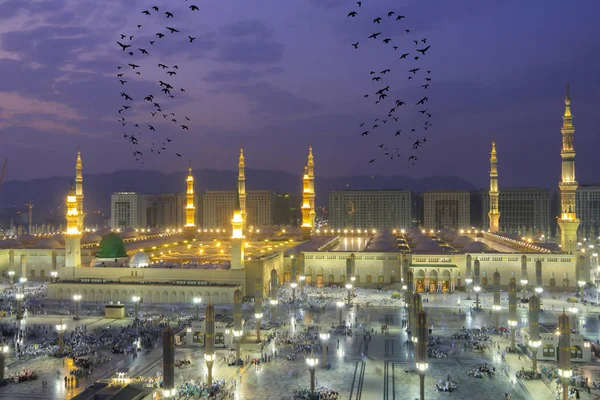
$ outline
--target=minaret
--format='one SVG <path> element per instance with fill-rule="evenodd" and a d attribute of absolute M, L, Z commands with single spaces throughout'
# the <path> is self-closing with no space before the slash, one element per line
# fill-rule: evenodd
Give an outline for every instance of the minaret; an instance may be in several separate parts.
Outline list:
<path fill-rule="evenodd" d="M 500 216 L 498 204 L 499 197 L 498 184 L 497 157 L 496 152 L 495 141 L 492 141 L 492 147 L 490 159 L 490 186 L 489 195 L 490 209 L 488 214 L 489 220 L 490 232 L 495 233 L 499 232 L 499 220 Z"/>
<path fill-rule="evenodd" d="M 81 254 L 80 243 L 82 234 L 78 227 L 79 220 L 78 203 L 76 193 L 76 189 L 72 183 L 71 187 L 66 199 L 66 205 L 67 211 L 66 215 L 67 225 L 67 230 L 65 236 L 65 267 L 68 268 L 81 267 Z"/>
<path fill-rule="evenodd" d="M 245 163 L 244 159 L 243 148 L 240 148 L 240 153 L 238 167 L 239 172 L 238 173 L 238 197 L 242 220 L 245 228 L 247 223 L 246 214 L 246 201 L 245 178 Z"/>
<path fill-rule="evenodd" d="M 185 229 L 187 236 L 193 237 L 195 234 L 195 215 L 194 192 L 194 178 L 192 172 L 191 161 L 188 168 L 188 175 L 186 179 L 187 186 L 185 215 L 186 219 Z"/>
<path fill-rule="evenodd" d="M 244 269 L 244 239 L 245 237 L 243 233 L 244 222 L 241 209 L 239 188 L 236 197 L 236 206 L 232 220 L 231 255 L 231 269 Z"/>
<path fill-rule="evenodd" d="M 77 204 L 78 218 L 77 222 L 78 230 L 82 232 L 84 231 L 84 218 L 85 216 L 83 208 L 83 200 L 84 196 L 83 192 L 83 188 L 82 161 L 80 147 L 78 147 L 76 166 L 75 189 L 75 193 L 77 200 Z"/>
<path fill-rule="evenodd" d="M 309 191 L 310 189 L 309 196 L 309 203 L 311 208 L 309 216 L 310 216 L 311 225 L 314 229 L 316 216 L 315 207 L 315 199 L 314 176 L 314 159 L 312 151 L 312 146 L 309 146 L 309 152 L 307 166 L 308 173 Z"/>
<path fill-rule="evenodd" d="M 575 254 L 577 250 L 577 232 L 580 222 L 576 214 L 576 192 L 578 187 L 578 183 L 575 179 L 575 153 L 573 143 L 573 139 L 575 131 L 570 107 L 571 101 L 569 94 L 569 86 L 567 83 L 565 102 L 565 111 L 563 117 L 563 123 L 561 128 L 562 138 L 562 147 L 561 151 L 562 167 L 562 179 L 559 183 L 561 208 L 561 213 L 558 219 L 558 224 L 560 231 L 561 248 L 563 252 Z"/>

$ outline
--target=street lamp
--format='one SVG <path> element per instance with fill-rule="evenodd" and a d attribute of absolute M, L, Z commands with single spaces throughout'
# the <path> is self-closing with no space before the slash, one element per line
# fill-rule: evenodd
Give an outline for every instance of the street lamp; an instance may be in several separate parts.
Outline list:
<path fill-rule="evenodd" d="M 162 392 L 164 398 L 170 398 L 175 397 L 177 393 L 177 389 L 173 388 L 171 389 L 163 389 Z"/>
<path fill-rule="evenodd" d="M 349 283 L 345 285 L 345 286 L 348 292 L 347 295 L 347 304 L 350 305 L 351 303 L 351 293 L 353 286 L 353 285 Z"/>
<path fill-rule="evenodd" d="M 295 303 L 295 292 L 297 287 L 297 283 L 296 282 L 292 282 L 290 285 L 290 286 L 292 289 L 292 302 Z"/>
<path fill-rule="evenodd" d="M 52 282 L 56 282 L 58 274 L 58 272 L 56 271 L 51 271 Z M 14 272 L 13 273 L 14 275 Z"/>
<path fill-rule="evenodd" d="M 323 367 L 326 368 L 327 366 L 328 341 L 330 337 L 330 333 L 320 333 L 319 336 L 320 338 L 323 342 Z"/>
<path fill-rule="evenodd" d="M 212 370 L 213 364 L 216 358 L 215 352 L 211 354 L 204 354 L 204 358 L 206 362 L 207 366 L 208 374 L 207 384 L 212 386 Z"/>
<path fill-rule="evenodd" d="M 2 343 L 0 354 L 0 381 L 3 381 L 4 379 L 5 366 L 6 354 L 7 354 L 9 349 L 7 345 L 4 345 L 4 343 Z"/>
<path fill-rule="evenodd" d="M 569 317 L 563 313 L 563 314 L 559 316 L 559 327 L 557 332 L 558 338 L 559 355 L 558 372 L 562 382 L 563 392 L 562 396 L 563 400 L 568 400 L 569 397 L 568 392 L 569 385 L 572 374 L 570 358 L 570 348 L 571 344 L 570 335 L 570 328 Z"/>
<path fill-rule="evenodd" d="M 202 299 L 200 297 L 196 297 L 194 298 L 193 299 L 193 303 L 195 304 L 196 308 L 196 320 L 199 320 L 199 307 L 201 303 Z"/>
<path fill-rule="evenodd" d="M 75 313 L 74 320 L 79 320 L 79 305 L 82 298 L 82 295 L 78 294 L 74 294 L 76 295 L 73 295 L 73 300 L 75 303 Z"/>
<path fill-rule="evenodd" d="M 355 284 L 356 278 L 355 276 L 351 276 L 350 281 L 351 279 L 351 283 L 353 287 L 352 288 L 352 296 L 356 295 L 355 294 L 355 289 L 356 285 Z"/>
<path fill-rule="evenodd" d="M 236 361 L 240 359 L 240 344 L 241 340 L 242 332 L 241 330 L 235 330 L 235 328 L 232 332 L 234 339 L 236 351 Z"/>
<path fill-rule="evenodd" d="M 580 296 L 583 302 L 584 298 L 584 289 L 586 282 L 586 281 L 581 280 L 577 282 L 580 289 Z"/>
<path fill-rule="evenodd" d="M 342 326 L 342 311 L 344 304 L 344 302 L 342 301 L 337 301 L 336 305 L 337 305 L 339 312 L 339 326 Z"/>
<path fill-rule="evenodd" d="M 27 282 L 27 278 L 23 277 L 22 276 L 19 280 L 21 284 L 22 291 L 25 292 L 25 283 Z"/>
<path fill-rule="evenodd" d="M 259 342 L 261 341 L 260 336 L 261 322 L 262 316 L 263 318 L 263 313 L 258 312 L 260 313 L 255 313 L 256 324 L 256 328 L 257 342 Z"/>
<path fill-rule="evenodd" d="M 311 353 L 310 358 L 309 356 L 306 360 L 309 369 L 310 375 L 310 382 L 311 394 L 314 394 L 315 386 L 315 370 L 319 360 Z"/>
<path fill-rule="evenodd" d="M 415 321 L 415 328 L 416 334 L 414 337 L 418 340 L 415 340 L 415 354 L 416 368 L 417 368 L 420 380 L 420 399 L 424 400 L 424 383 L 425 373 L 428 368 L 428 359 L 427 348 L 429 340 L 428 339 L 428 332 L 427 313 L 421 309 L 417 314 Z"/>
<path fill-rule="evenodd" d="M 306 277 L 305 275 L 301 275 L 299 278 L 301 283 L 301 293 L 304 294 L 304 288 Z"/>
<path fill-rule="evenodd" d="M 134 303 L 134 319 L 136 320 L 138 319 L 139 305 L 141 298 L 140 296 L 134 296 L 133 295 L 132 300 Z"/>
<path fill-rule="evenodd" d="M 58 334 L 58 339 L 59 353 L 63 354 L 62 353 L 64 348 L 64 333 L 66 329 L 66 324 L 63 324 L 62 319 L 61 317 L 59 324 L 56 327 Z"/>
<path fill-rule="evenodd" d="M 574 307 L 569 307 L 568 310 L 571 314 L 573 319 L 573 328 L 576 328 L 577 324 L 577 315 L 578 311 L 579 311 L 577 307 L 573 306 Z"/>
<path fill-rule="evenodd" d="M 11 286 L 10 287 L 12 291 L 14 284 L 14 279 L 15 271 L 12 270 L 8 272 L 8 274 L 10 278 L 10 282 Z"/>
<path fill-rule="evenodd" d="M 479 309 L 479 292 L 481 291 L 481 287 L 479 286 L 474 286 L 473 290 L 475 291 L 476 295 L 476 309 Z"/>
<path fill-rule="evenodd" d="M 14 296 L 16 297 L 17 305 L 17 314 L 16 318 L 17 320 L 21 320 L 23 317 L 22 306 L 22 302 L 24 298 L 24 294 L 22 293 L 18 293 Z"/>

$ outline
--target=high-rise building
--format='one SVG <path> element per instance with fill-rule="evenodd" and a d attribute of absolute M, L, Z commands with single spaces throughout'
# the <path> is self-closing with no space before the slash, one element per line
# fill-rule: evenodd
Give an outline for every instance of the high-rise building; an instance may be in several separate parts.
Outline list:
<path fill-rule="evenodd" d="M 272 216 L 274 225 L 281 225 L 294 227 L 298 227 L 301 216 L 300 209 L 298 205 L 298 198 L 296 195 L 289 193 L 273 193 L 273 207 Z"/>
<path fill-rule="evenodd" d="M 484 226 L 488 226 L 489 218 L 487 214 L 489 207 L 484 208 L 484 190 L 480 190 L 476 191 L 470 191 L 470 225 L 477 229 L 483 229 Z M 485 192 L 489 192 L 486 189 Z"/>
<path fill-rule="evenodd" d="M 138 228 L 152 228 L 156 227 L 160 228 L 169 229 L 185 227 L 187 208 L 187 194 L 177 193 L 175 194 L 138 195 L 137 205 L 138 209 L 138 218 L 135 226 L 131 226 Z"/>
<path fill-rule="evenodd" d="M 141 198 L 136 192 L 118 192 L 111 195 L 111 228 L 116 229 L 123 229 L 129 227 L 138 227 L 140 222 L 142 213 L 141 206 Z"/>
<path fill-rule="evenodd" d="M 550 191 L 539 188 L 504 188 L 499 192 L 498 203 L 498 209 L 501 216 L 499 222 L 499 232 L 515 233 L 521 235 L 535 235 L 539 234 L 550 235 Z M 491 209 L 489 192 L 483 192 L 483 198 L 484 210 Z M 486 218 L 482 218 L 485 222 L 483 229 L 490 229 L 490 221 Z"/>
<path fill-rule="evenodd" d="M 328 208 L 329 226 L 334 229 L 354 228 L 361 229 L 407 229 L 411 227 L 411 192 L 402 190 L 349 190 L 347 191 L 334 191 L 329 193 L 329 204 Z"/>
<path fill-rule="evenodd" d="M 567 83 L 565 101 L 565 111 L 563 117 L 563 123 L 561 128 L 562 140 L 562 147 L 561 151 L 562 167 L 561 181 L 559 183 L 560 195 L 561 213 L 557 222 L 560 230 L 560 241 L 562 251 L 572 254 L 576 253 L 577 249 L 577 233 L 580 222 L 577 216 L 576 209 L 576 193 L 578 186 L 575 174 L 575 152 L 573 143 L 575 130 L 570 107 L 571 101 L 569 93 L 569 86 Z"/>
<path fill-rule="evenodd" d="M 581 223 L 579 228 L 581 236 L 585 238 L 598 238 L 600 235 L 600 184 L 579 185 L 576 194 L 576 205 L 577 213 Z"/>
<path fill-rule="evenodd" d="M 203 218 L 202 225 L 204 229 L 226 229 L 230 226 L 232 217 L 235 210 L 237 196 L 237 190 L 207 190 L 203 196 Z M 272 226 L 272 193 L 267 190 L 251 190 L 246 192 L 246 226 L 258 228 Z"/>
<path fill-rule="evenodd" d="M 440 229 L 444 228 L 459 229 L 465 229 L 470 227 L 470 192 L 461 190 L 445 190 L 441 191 L 429 191 L 424 193 L 424 227 L 427 229 Z"/>
<path fill-rule="evenodd" d="M 490 158 L 490 189 L 488 193 L 489 199 L 489 210 L 488 214 L 489 222 L 489 229 L 491 233 L 497 233 L 499 230 L 499 221 L 501 213 L 500 214 L 498 203 L 499 199 L 498 184 L 497 155 L 496 152 L 495 141 L 492 141 L 492 148 Z"/>

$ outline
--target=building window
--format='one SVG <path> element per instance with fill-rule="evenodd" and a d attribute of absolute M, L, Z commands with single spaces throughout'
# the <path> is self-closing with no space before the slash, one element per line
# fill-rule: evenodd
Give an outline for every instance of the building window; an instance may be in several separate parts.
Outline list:
<path fill-rule="evenodd" d="M 555 356 L 555 349 L 550 345 L 544 345 L 542 352 L 543 357 L 552 358 L 556 357 Z"/>

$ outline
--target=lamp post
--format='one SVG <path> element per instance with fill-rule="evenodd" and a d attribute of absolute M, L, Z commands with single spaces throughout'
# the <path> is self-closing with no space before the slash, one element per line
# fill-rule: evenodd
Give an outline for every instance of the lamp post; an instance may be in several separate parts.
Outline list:
<path fill-rule="evenodd" d="M 6 356 L 9 350 L 8 346 L 3 343 L 2 343 L 1 347 L 0 356 L 0 381 L 3 381 L 5 372 Z"/>
<path fill-rule="evenodd" d="M 138 319 L 139 305 L 141 298 L 140 296 L 134 296 L 133 295 L 132 300 L 134 303 L 134 319 L 136 320 Z"/>
<path fill-rule="evenodd" d="M 527 261 L 527 257 L 526 255 L 522 255 L 521 260 L 521 277 L 520 281 L 522 288 L 523 292 L 527 292 L 527 286 L 529 282 L 528 280 Z"/>
<path fill-rule="evenodd" d="M 62 319 L 61 317 L 59 324 L 56 327 L 58 334 L 58 339 L 59 353 L 62 353 L 64 349 L 64 333 L 66 329 L 66 324 L 63 324 Z"/>
<path fill-rule="evenodd" d="M 412 300 L 410 309 L 411 313 L 409 317 L 410 321 L 412 337 L 413 342 L 417 343 L 418 335 L 417 337 L 418 332 L 416 331 L 417 325 L 417 319 L 418 313 L 423 310 L 422 305 L 422 299 L 420 294 L 415 292 L 412 297 Z"/>
<path fill-rule="evenodd" d="M 310 375 L 310 386 L 311 394 L 314 394 L 315 386 L 315 370 L 319 360 L 311 353 L 310 358 L 309 356 L 306 360 L 309 369 Z"/>
<path fill-rule="evenodd" d="M 351 303 L 351 294 L 353 285 L 351 284 L 346 284 L 345 286 L 347 290 L 347 303 L 349 307 Z"/>
<path fill-rule="evenodd" d="M 584 299 L 584 289 L 586 282 L 587 281 L 581 280 L 577 282 L 580 290 L 580 297 L 583 302 Z"/>
<path fill-rule="evenodd" d="M 467 292 L 473 280 L 472 277 L 472 266 L 471 268 L 472 257 L 469 253 L 466 257 L 466 267 L 465 274 L 466 278 L 465 280 L 466 286 L 465 288 Z"/>
<path fill-rule="evenodd" d="M 199 320 L 199 308 L 202 301 L 203 300 L 199 297 L 194 297 L 193 300 L 194 305 L 195 303 L 196 313 L 196 320 Z"/>
<path fill-rule="evenodd" d="M 356 277 L 357 276 L 351 276 L 350 281 L 351 279 L 352 289 L 352 295 L 354 298 L 355 292 L 356 283 L 355 285 Z"/>
<path fill-rule="evenodd" d="M 243 333 L 242 328 L 242 304 L 241 306 L 242 298 L 242 293 L 240 289 L 236 289 L 234 292 L 234 327 L 233 334 L 235 342 L 236 356 L 236 361 L 240 359 L 240 355 L 241 339 Z"/>
<path fill-rule="evenodd" d="M 541 301 L 541 293 L 543 292 L 542 277 L 542 264 L 541 260 L 536 260 L 536 283 L 535 292 L 537 293 Z"/>
<path fill-rule="evenodd" d="M 539 335 L 539 314 L 540 304 L 539 299 L 536 295 L 532 295 L 529 302 L 529 309 L 530 335 L 529 346 L 531 347 L 532 357 L 532 368 L 535 373 L 537 373 L 537 357 L 538 349 L 541 345 L 541 341 Z"/>
<path fill-rule="evenodd" d="M 562 400 L 569 400 L 568 392 L 569 384 L 572 373 L 570 359 L 570 324 L 569 317 L 564 313 L 559 316 L 559 328 L 557 333 L 559 337 L 559 352 L 558 373 L 561 378 L 563 391 L 562 396 Z"/>
<path fill-rule="evenodd" d="M 481 291 L 480 280 L 480 262 L 479 260 L 475 260 L 474 265 L 474 285 L 473 290 L 475 291 L 476 297 L 476 304 L 475 308 L 479 310 L 479 292 Z"/>
<path fill-rule="evenodd" d="M 577 324 L 577 320 L 578 308 L 574 306 L 570 307 L 569 306 L 568 310 L 571 314 L 573 319 L 573 323 L 572 325 L 576 330 Z"/>
<path fill-rule="evenodd" d="M 328 345 L 328 341 L 330 337 L 330 333 L 320 333 L 319 336 L 323 343 L 323 368 L 327 368 Z"/>
<path fill-rule="evenodd" d="M 79 314 L 79 305 L 82 298 L 82 295 L 80 294 L 76 294 L 74 295 L 73 296 L 73 300 L 75 304 L 75 313 L 74 320 L 78 320 L 80 319 Z"/>
<path fill-rule="evenodd" d="M 212 370 L 215 358 L 214 343 L 215 345 L 215 310 L 210 301 L 206 308 L 205 313 L 205 352 L 204 357 L 206 362 L 208 373 L 207 384 L 212 385 L 213 378 L 212 377 Z"/>
<path fill-rule="evenodd" d="M 516 279 L 513 277 L 511 277 L 509 283 L 509 313 L 508 324 L 510 328 L 511 332 L 511 343 L 510 347 L 514 352 L 515 348 L 515 331 L 517 324 L 516 305 L 517 307 L 516 300 Z"/>
<path fill-rule="evenodd" d="M 27 278 L 23 277 L 22 276 L 19 280 L 21 284 L 21 288 L 24 294 L 25 290 L 25 283 L 27 282 Z"/>
<path fill-rule="evenodd" d="M 339 326 L 342 326 L 342 311 L 344 304 L 344 302 L 342 301 L 338 301 L 336 304 L 339 311 Z"/>
<path fill-rule="evenodd" d="M 8 271 L 8 274 L 10 278 L 10 289 L 12 290 L 14 286 L 14 279 L 15 271 L 11 270 L 12 271 Z"/>
<path fill-rule="evenodd" d="M 257 342 L 260 343 L 261 339 L 260 334 L 261 324 L 263 315 L 262 311 L 263 295 L 263 289 L 262 278 L 258 277 L 255 281 L 255 310 L 256 326 L 256 330 Z"/>
<path fill-rule="evenodd" d="M 424 400 L 424 383 L 425 373 L 428 368 L 428 356 L 427 352 L 428 340 L 428 334 L 427 313 L 422 310 L 417 313 L 416 324 L 416 333 L 415 340 L 416 344 L 415 351 L 416 367 L 418 371 L 420 380 L 420 399 Z"/>
<path fill-rule="evenodd" d="M 499 323 L 499 318 L 501 307 L 500 284 L 500 275 L 497 268 L 493 275 L 493 283 L 494 287 L 493 298 L 493 305 L 492 307 L 495 312 L 496 324 L 496 328 L 500 334 Z"/>
<path fill-rule="evenodd" d="M 290 285 L 292 289 L 292 303 L 295 303 L 295 294 L 297 286 L 297 283 L 295 282 L 290 283 Z"/>
<path fill-rule="evenodd" d="M 262 311 L 257 313 L 255 313 L 256 325 L 256 330 L 257 342 L 260 342 L 261 340 L 260 334 L 261 328 L 261 323 L 263 315 Z"/>
<path fill-rule="evenodd" d="M 17 314 L 16 318 L 18 321 L 22 320 L 23 316 L 22 307 L 22 302 L 24 298 L 24 294 L 22 293 L 18 293 L 14 296 L 16 297 L 17 307 Z"/>
<path fill-rule="evenodd" d="M 56 271 L 51 271 L 51 273 L 50 273 L 52 278 L 51 280 L 52 282 L 56 282 L 58 274 L 58 272 Z M 14 275 L 14 272 L 13 273 Z"/>
<path fill-rule="evenodd" d="M 305 275 L 301 275 L 299 279 L 300 279 L 301 290 L 301 294 L 304 294 L 304 289 L 306 278 L 306 276 Z"/>

